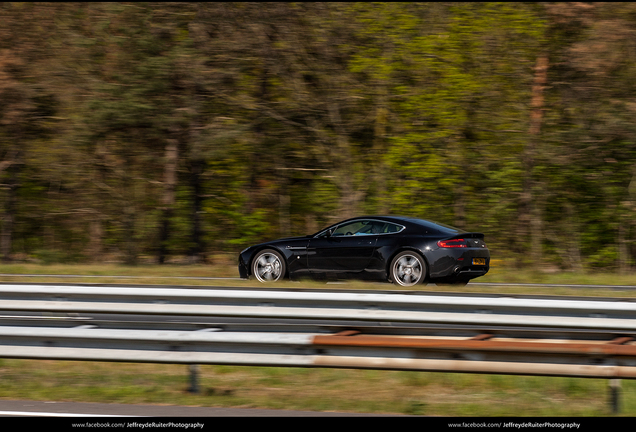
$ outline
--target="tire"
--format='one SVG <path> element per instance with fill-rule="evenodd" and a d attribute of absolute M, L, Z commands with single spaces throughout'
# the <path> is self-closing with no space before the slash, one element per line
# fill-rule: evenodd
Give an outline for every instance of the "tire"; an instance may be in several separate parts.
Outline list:
<path fill-rule="evenodd" d="M 259 282 L 266 283 L 279 281 L 284 278 L 286 271 L 285 261 L 281 254 L 274 250 L 270 249 L 266 249 L 257 253 L 252 262 L 251 266 L 252 274 Z"/>
<path fill-rule="evenodd" d="M 422 256 L 415 252 L 409 251 L 404 251 L 395 256 L 391 263 L 389 270 L 389 276 L 392 283 L 402 286 L 408 287 L 423 283 L 426 278 L 427 272 L 427 267 L 425 261 Z"/>

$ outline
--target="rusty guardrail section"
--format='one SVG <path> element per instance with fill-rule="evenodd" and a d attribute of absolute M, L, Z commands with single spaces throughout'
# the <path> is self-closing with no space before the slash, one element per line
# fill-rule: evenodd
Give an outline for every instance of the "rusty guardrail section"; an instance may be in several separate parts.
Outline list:
<path fill-rule="evenodd" d="M 339 361 L 338 365 L 357 365 L 357 367 L 391 368 L 434 371 L 557 376 L 608 378 L 636 378 L 636 345 L 630 344 L 635 340 L 631 337 L 619 337 L 606 342 L 596 341 L 541 340 L 529 341 L 521 339 L 501 338 L 492 341 L 492 334 L 483 334 L 468 339 L 361 335 L 348 335 L 337 334 L 315 336 L 313 343 L 322 347 L 377 348 L 389 350 L 411 350 L 412 357 L 399 360 L 384 358 L 355 359 L 351 355 L 344 361 Z M 333 365 L 332 359 L 321 358 L 317 361 Z"/>

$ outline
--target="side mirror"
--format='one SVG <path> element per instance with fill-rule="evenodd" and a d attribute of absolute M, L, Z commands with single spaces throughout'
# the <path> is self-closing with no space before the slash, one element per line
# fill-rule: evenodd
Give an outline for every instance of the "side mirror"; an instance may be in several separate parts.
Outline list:
<path fill-rule="evenodd" d="M 327 238 L 331 237 L 333 234 L 335 230 L 336 229 L 332 228 L 328 230 L 327 229 L 326 236 Z"/>

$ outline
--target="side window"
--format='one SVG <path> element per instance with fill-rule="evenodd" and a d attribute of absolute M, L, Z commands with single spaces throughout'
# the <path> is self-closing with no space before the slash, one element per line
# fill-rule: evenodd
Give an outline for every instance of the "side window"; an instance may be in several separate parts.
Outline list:
<path fill-rule="evenodd" d="M 341 225 L 334 231 L 333 236 L 347 236 L 354 235 L 366 225 L 366 221 L 357 221 Z"/>
<path fill-rule="evenodd" d="M 383 232 L 386 223 L 379 221 L 365 221 L 364 225 L 361 227 L 355 235 L 372 235 L 384 233 Z"/>
<path fill-rule="evenodd" d="M 403 226 L 387 222 L 369 220 L 360 220 L 351 222 L 337 226 L 335 230 L 333 231 L 332 236 L 354 236 L 367 235 L 388 234 L 400 232 L 403 228 Z M 327 230 L 320 235 L 320 237 L 327 237 Z"/>
<path fill-rule="evenodd" d="M 333 234 L 335 236 L 347 236 L 374 235 L 398 232 L 403 228 L 399 225 L 380 221 L 370 220 L 362 220 L 339 226 Z"/>
<path fill-rule="evenodd" d="M 386 223 L 386 225 L 383 230 L 383 233 L 395 233 L 399 232 L 402 228 L 402 226 L 390 223 Z"/>

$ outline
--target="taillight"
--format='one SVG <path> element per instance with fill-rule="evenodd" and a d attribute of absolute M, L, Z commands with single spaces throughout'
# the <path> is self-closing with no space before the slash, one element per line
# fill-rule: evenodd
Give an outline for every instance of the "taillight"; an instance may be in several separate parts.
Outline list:
<path fill-rule="evenodd" d="M 467 246 L 466 241 L 463 239 L 452 239 L 450 240 L 446 240 L 438 241 L 437 244 L 440 248 L 466 248 Z"/>

